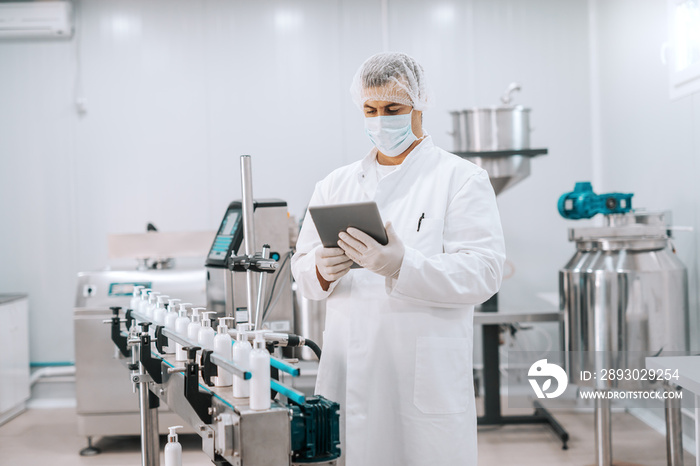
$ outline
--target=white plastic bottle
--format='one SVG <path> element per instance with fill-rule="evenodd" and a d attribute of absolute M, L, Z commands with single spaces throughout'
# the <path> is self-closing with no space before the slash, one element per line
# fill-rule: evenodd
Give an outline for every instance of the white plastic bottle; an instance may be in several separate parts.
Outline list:
<path fill-rule="evenodd" d="M 158 295 L 155 309 L 153 310 L 153 314 L 151 318 L 152 324 L 149 329 L 149 333 L 153 339 L 155 336 L 155 330 L 156 326 L 160 325 L 164 325 L 164 319 L 166 311 L 165 304 L 170 296 L 167 295 Z"/>
<path fill-rule="evenodd" d="M 167 312 L 172 311 L 177 313 L 177 305 L 181 300 L 176 298 L 172 298 L 167 300 L 167 304 L 165 306 Z"/>
<path fill-rule="evenodd" d="M 212 326 L 212 322 L 209 316 L 217 313 L 213 311 L 208 312 L 203 313 L 202 327 L 199 329 L 197 341 L 199 346 L 203 349 L 209 350 L 213 350 L 213 343 L 216 333 Z"/>
<path fill-rule="evenodd" d="M 201 326 L 201 319 L 199 311 L 205 311 L 205 308 L 193 308 L 191 321 L 187 329 L 187 338 L 191 344 L 196 346 L 198 342 L 198 333 Z"/>
<path fill-rule="evenodd" d="M 164 317 L 164 321 L 163 325 L 169 330 L 175 332 L 175 322 L 178 318 L 177 305 L 181 300 L 179 299 L 168 299 L 168 307 Z M 175 351 L 175 343 L 170 344 L 164 347 L 165 354 L 173 354 Z"/>
<path fill-rule="evenodd" d="M 143 313 L 149 321 L 153 319 L 153 314 L 154 310 L 157 305 L 157 298 L 160 292 L 154 291 L 150 291 L 148 294 L 148 302 L 143 312 Z"/>
<path fill-rule="evenodd" d="M 153 323 L 153 328 L 157 325 L 163 325 L 166 311 L 165 304 L 170 296 L 167 295 L 159 295 L 157 298 L 156 307 L 154 308 L 152 317 Z"/>
<path fill-rule="evenodd" d="M 232 339 L 228 333 L 228 327 L 225 322 L 228 320 L 233 320 L 233 318 L 227 317 L 219 318 L 219 324 L 217 328 L 217 333 L 213 342 L 214 352 L 218 355 L 228 360 L 232 360 Z M 233 375 L 220 367 L 217 369 L 218 375 L 215 380 L 215 386 L 220 387 L 232 386 L 232 379 Z"/>
<path fill-rule="evenodd" d="M 179 303 L 179 315 L 175 321 L 175 333 L 184 338 L 187 338 L 187 329 L 190 322 L 191 322 L 187 315 L 187 311 L 186 306 L 191 305 L 191 303 Z M 176 361 L 187 361 L 187 356 L 186 351 L 182 350 L 183 346 L 179 343 L 175 342 L 175 353 Z"/>
<path fill-rule="evenodd" d="M 173 426 L 169 428 L 170 433 L 168 436 L 168 442 L 165 447 L 164 454 L 165 466 L 182 466 L 182 449 L 181 445 L 178 441 L 178 436 L 176 430 L 182 428 L 182 426 Z"/>
<path fill-rule="evenodd" d="M 137 307 L 136 311 L 143 314 L 145 311 L 148 304 L 149 293 L 153 290 L 149 288 L 144 288 L 140 290 L 140 300 Z"/>
<path fill-rule="evenodd" d="M 130 301 L 129 309 L 138 311 L 138 307 L 140 303 L 141 299 L 141 290 L 145 288 L 145 287 L 141 285 L 137 285 L 133 287 L 132 297 Z"/>
<path fill-rule="evenodd" d="M 250 369 L 252 376 L 250 383 L 250 401 L 249 405 L 252 410 L 261 411 L 269 409 L 271 405 L 271 395 L 270 390 L 271 386 L 270 375 L 270 355 L 266 348 L 263 332 L 258 331 L 255 335 L 254 347 L 250 354 Z"/>
<path fill-rule="evenodd" d="M 246 371 L 250 369 L 250 355 L 252 348 L 251 344 L 247 341 L 249 324 L 239 324 L 237 337 L 232 349 L 232 361 L 241 368 Z M 250 395 L 250 380 L 244 380 L 237 376 L 233 376 L 233 396 L 237 398 L 248 398 Z"/>
<path fill-rule="evenodd" d="M 139 305 L 139 311 L 140 313 L 145 315 L 147 309 L 149 304 L 150 295 L 153 290 L 151 289 L 145 289 L 141 291 L 142 295 L 141 296 L 141 301 Z"/>

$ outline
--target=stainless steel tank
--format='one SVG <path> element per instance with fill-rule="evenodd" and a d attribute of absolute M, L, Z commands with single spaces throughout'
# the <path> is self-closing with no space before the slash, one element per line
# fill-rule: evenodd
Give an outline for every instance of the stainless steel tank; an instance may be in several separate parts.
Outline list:
<path fill-rule="evenodd" d="M 601 371 L 613 369 L 644 369 L 644 356 L 683 351 L 688 349 L 688 284 L 686 268 L 673 251 L 669 244 L 668 226 L 670 214 L 661 212 L 632 212 L 627 214 L 607 215 L 603 227 L 569 229 L 569 239 L 576 243 L 577 252 L 559 273 L 560 293 L 560 308 L 565 312 L 564 329 L 564 341 L 570 382 L 579 386 L 600 389 L 626 389 L 639 388 L 644 383 L 633 380 L 602 380 Z M 585 380 L 580 376 L 583 370 L 598 375 Z"/>
<path fill-rule="evenodd" d="M 326 306 L 326 300 L 315 301 L 303 297 L 297 288 L 296 281 L 292 286 L 294 297 L 294 301 L 295 333 L 313 341 L 320 347 L 323 348 L 323 332 L 325 328 Z M 304 346 L 301 350 L 301 359 L 315 361 L 318 359 L 311 349 Z"/>

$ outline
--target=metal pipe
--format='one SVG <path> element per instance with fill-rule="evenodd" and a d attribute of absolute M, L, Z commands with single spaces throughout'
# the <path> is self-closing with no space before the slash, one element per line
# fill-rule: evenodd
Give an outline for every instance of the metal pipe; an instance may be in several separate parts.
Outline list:
<path fill-rule="evenodd" d="M 185 347 L 197 346 L 197 342 L 192 342 L 189 340 L 172 331 L 172 330 L 167 328 L 163 328 L 161 332 L 165 336 L 169 339 L 171 339 L 177 343 L 178 343 Z"/>
<path fill-rule="evenodd" d="M 248 155 L 242 155 L 240 159 L 241 165 L 241 180 L 242 202 L 242 209 L 244 234 L 245 254 L 252 255 L 255 251 L 255 231 L 253 217 L 254 210 L 252 180 L 251 157 Z"/>
<path fill-rule="evenodd" d="M 242 210 L 243 220 L 244 240 L 245 254 L 250 257 L 255 253 L 255 241 L 254 212 L 252 180 L 251 157 L 248 155 L 242 155 L 240 159 L 241 175 Z M 250 270 L 246 270 L 247 288 L 247 307 L 250 319 L 252 311 L 255 309 L 255 287 L 254 272 Z"/>
<path fill-rule="evenodd" d="M 250 380 L 252 376 L 251 371 L 246 371 L 242 369 L 237 365 L 231 361 L 223 358 L 215 353 L 210 354 L 210 360 L 217 366 L 222 369 L 233 374 L 234 375 L 244 379 L 245 380 Z"/>
<path fill-rule="evenodd" d="M 139 409 L 140 417 L 141 439 L 141 462 L 142 466 L 151 466 L 151 452 L 152 444 L 149 440 L 149 430 L 151 426 L 150 416 L 148 388 L 146 383 L 140 380 L 138 384 L 139 396 Z M 132 354 L 134 354 L 137 361 L 141 350 L 141 345 L 135 345 L 132 349 Z M 138 372 L 139 376 L 144 376 L 146 373 L 144 366 L 140 362 Z"/>
<path fill-rule="evenodd" d="M 611 430 L 610 407 L 610 400 L 604 395 L 607 395 L 607 390 L 595 390 L 604 396 L 596 397 L 595 402 L 595 440 L 596 462 L 596 466 L 612 466 L 612 449 Z"/>
<path fill-rule="evenodd" d="M 151 459 L 150 466 L 159 466 L 160 464 L 159 418 L 158 412 L 158 408 L 152 408 L 151 409 L 149 405 L 150 417 L 149 415 L 150 425 L 150 437 L 149 439 L 151 447 Z"/>
<path fill-rule="evenodd" d="M 261 324 L 260 320 L 261 310 L 264 300 L 264 295 L 267 279 L 267 273 L 261 271 L 261 276 L 259 282 L 257 299 L 256 303 L 255 320 L 255 330 L 261 329 Z M 262 250 L 262 255 L 263 259 L 269 259 L 270 253 L 270 247 L 268 244 L 264 244 Z"/>
<path fill-rule="evenodd" d="M 148 408 L 148 390 L 146 384 L 142 383 L 139 383 L 139 396 L 140 414 L 141 438 L 142 466 L 150 466 L 151 463 L 150 456 L 151 443 L 149 441 L 149 431 L 151 424 L 150 419 L 150 411 Z"/>
<path fill-rule="evenodd" d="M 665 389 L 667 393 L 667 397 L 665 401 L 666 441 L 667 453 L 667 462 L 668 466 L 683 466 L 682 421 L 680 395 L 681 388 L 676 386 L 667 385 Z M 672 399 L 671 395 L 676 395 Z"/>
<path fill-rule="evenodd" d="M 224 358 L 214 353 L 210 357 L 211 361 L 216 365 L 231 373 L 248 381 L 251 377 L 251 373 L 242 369 L 241 367 L 237 365 L 232 361 Z M 184 347 L 189 347 L 196 346 L 198 345 L 182 337 L 170 329 L 164 328 L 163 327 L 162 334 L 168 338 L 180 344 Z"/>
<path fill-rule="evenodd" d="M 236 319 L 234 297 L 233 274 L 232 270 L 224 269 L 223 271 L 223 275 L 225 299 L 225 316 L 230 317 L 234 319 L 234 329 L 237 323 L 235 319 Z"/>
<path fill-rule="evenodd" d="M 142 466 L 159 466 L 159 456 L 160 450 L 159 439 L 158 408 L 150 408 L 150 397 L 148 385 L 149 376 L 144 366 L 140 361 L 140 352 L 144 350 L 139 342 L 132 347 L 132 362 L 138 361 L 138 372 L 139 380 L 138 385 L 141 438 Z M 136 314 L 135 319 L 144 321 L 145 317 Z"/>

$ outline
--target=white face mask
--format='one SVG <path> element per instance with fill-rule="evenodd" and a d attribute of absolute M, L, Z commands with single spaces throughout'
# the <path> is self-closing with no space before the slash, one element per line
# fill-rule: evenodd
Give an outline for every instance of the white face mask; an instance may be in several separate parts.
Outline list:
<path fill-rule="evenodd" d="M 417 138 L 412 131 L 411 120 L 412 112 L 408 114 L 381 116 L 365 118 L 365 129 L 370 139 L 377 149 L 383 154 L 389 157 L 396 157 L 403 153 Z"/>

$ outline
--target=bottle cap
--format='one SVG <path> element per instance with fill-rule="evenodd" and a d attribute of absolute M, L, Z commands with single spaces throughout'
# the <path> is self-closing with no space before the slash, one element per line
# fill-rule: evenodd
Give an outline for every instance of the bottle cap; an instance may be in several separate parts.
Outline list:
<path fill-rule="evenodd" d="M 145 288 L 145 287 L 141 285 L 137 285 L 133 287 L 132 297 L 137 297 L 141 295 L 141 290 Z"/>
<path fill-rule="evenodd" d="M 216 312 L 214 311 L 208 311 L 210 312 L 205 312 L 203 313 L 204 317 L 202 323 L 204 327 L 209 327 L 213 326 L 211 324 L 212 322 L 210 317 L 208 316 L 211 314 L 216 314 Z"/>
<path fill-rule="evenodd" d="M 222 317 L 217 320 L 219 320 L 219 324 L 217 327 L 217 333 L 222 334 L 223 334 L 227 333 L 228 329 L 226 322 L 227 318 L 226 317 Z"/>
<path fill-rule="evenodd" d="M 251 325 L 249 324 L 242 323 L 237 325 L 237 341 L 240 342 L 246 341 L 248 340 L 247 335 L 250 329 Z"/>
<path fill-rule="evenodd" d="M 175 311 L 175 308 L 178 302 L 179 302 L 182 300 L 175 298 L 171 299 L 168 299 L 168 310 Z"/>
<path fill-rule="evenodd" d="M 200 323 L 201 322 L 200 311 L 203 311 L 207 308 L 193 308 L 192 311 L 192 322 Z"/>
<path fill-rule="evenodd" d="M 266 332 L 260 331 L 256 331 L 255 334 L 254 347 L 257 349 L 265 349 L 266 344 L 265 346 L 264 333 Z"/>
<path fill-rule="evenodd" d="M 172 427 L 168 427 L 169 431 L 168 442 L 177 442 L 178 438 L 178 437 L 176 430 L 180 429 L 184 426 L 170 426 Z"/>
<path fill-rule="evenodd" d="M 186 306 L 190 305 L 191 307 L 192 303 L 180 303 L 178 304 L 180 308 L 179 311 L 179 316 L 184 317 L 188 316 L 187 315 L 187 311 Z"/>

